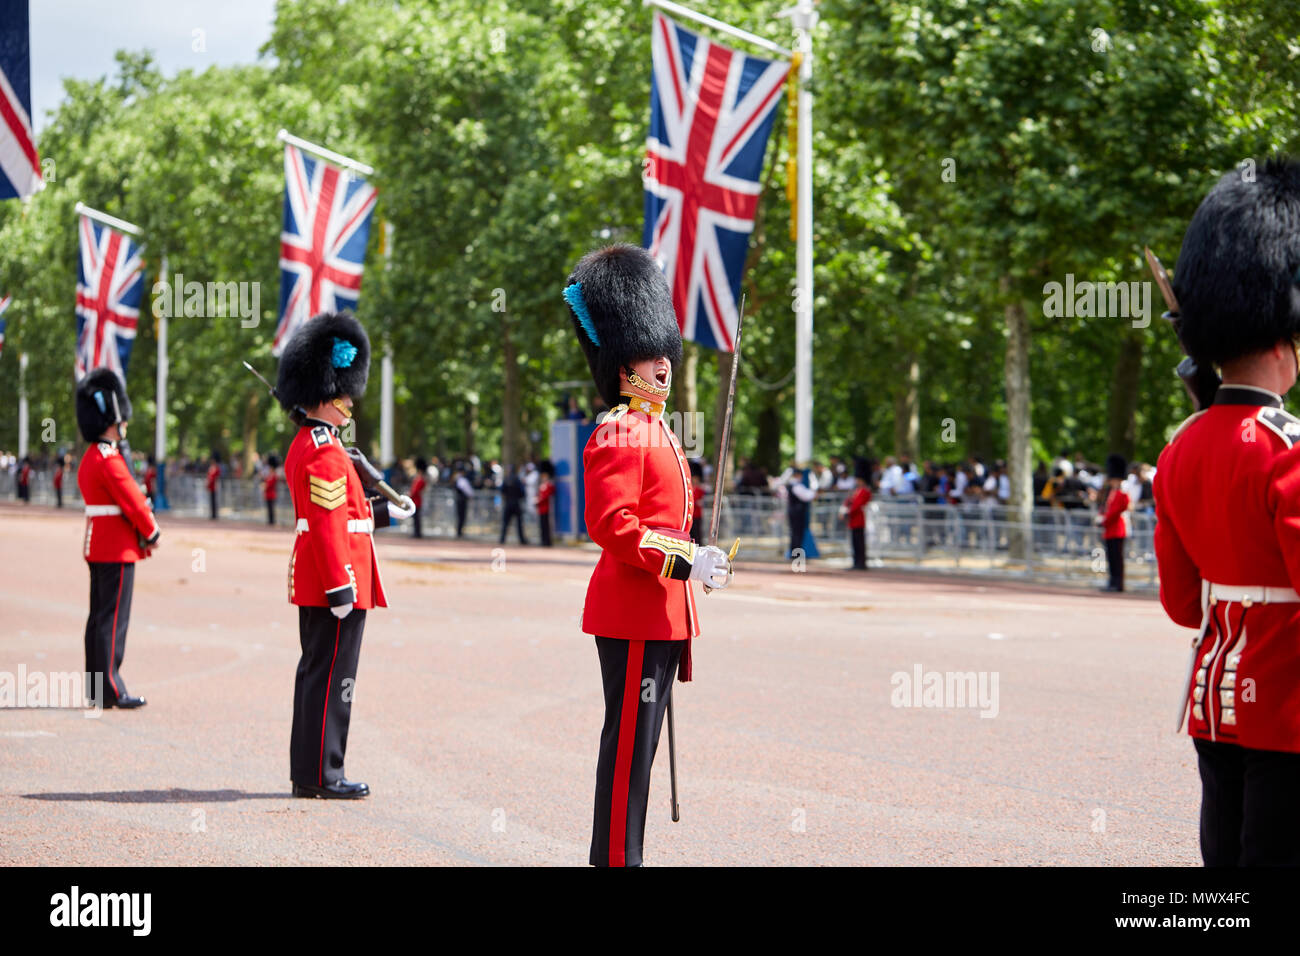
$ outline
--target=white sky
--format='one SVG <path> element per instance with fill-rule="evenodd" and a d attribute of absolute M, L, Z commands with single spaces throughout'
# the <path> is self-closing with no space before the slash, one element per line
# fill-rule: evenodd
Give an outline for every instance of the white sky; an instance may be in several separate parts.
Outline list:
<path fill-rule="evenodd" d="M 47 125 L 47 113 L 61 102 L 63 77 L 91 80 L 115 73 L 114 53 L 121 48 L 133 51 L 149 48 L 163 72 L 169 76 L 186 67 L 201 70 L 213 65 L 230 65 L 256 62 L 259 48 L 270 38 L 276 0 L 30 0 L 32 105 L 33 121 L 38 132 Z M 206 52 L 195 52 L 196 30 L 201 30 Z"/>

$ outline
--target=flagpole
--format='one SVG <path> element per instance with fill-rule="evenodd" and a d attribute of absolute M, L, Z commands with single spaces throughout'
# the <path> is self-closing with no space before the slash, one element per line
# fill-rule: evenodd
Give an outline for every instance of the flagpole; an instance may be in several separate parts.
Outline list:
<path fill-rule="evenodd" d="M 28 365 L 28 354 L 22 351 L 19 355 L 19 422 L 18 449 L 17 456 L 20 462 L 28 454 L 29 434 L 29 413 L 26 389 L 26 372 Z"/>
<path fill-rule="evenodd" d="M 157 318 L 156 420 L 155 425 L 155 459 L 161 471 L 166 457 L 167 386 L 169 369 L 167 351 L 168 325 L 167 309 L 162 309 Z M 161 256 L 160 269 L 160 279 L 167 283 L 167 287 L 170 293 L 170 282 L 167 282 L 168 264 L 167 255 Z"/>
<path fill-rule="evenodd" d="M 374 171 L 373 167 L 328 149 L 319 145 L 292 135 L 282 128 L 277 133 L 278 140 L 318 156 L 336 164 L 353 170 L 365 176 L 373 175 Z"/>
<path fill-rule="evenodd" d="M 643 6 L 657 7 L 667 12 L 705 25 L 759 47 L 786 57 L 791 56 L 792 51 L 764 38 L 732 26 L 707 15 L 698 13 L 671 0 L 643 0 Z"/>
<path fill-rule="evenodd" d="M 90 207 L 79 201 L 75 207 L 75 212 L 79 215 L 85 216 L 116 229 L 137 236 L 142 234 L 140 227 L 126 221 Z"/>
<path fill-rule="evenodd" d="M 796 34 L 796 48 L 801 55 L 798 102 L 796 281 L 797 308 L 796 313 L 796 356 L 795 441 L 797 462 L 809 462 L 812 456 L 813 395 L 812 390 L 813 302 L 813 216 L 812 173 L 813 159 L 811 78 L 812 74 L 812 30 L 819 19 L 812 0 L 800 0 L 797 6 L 783 12 L 781 16 L 790 15 Z"/>
<path fill-rule="evenodd" d="M 384 337 L 384 352 L 381 364 L 381 416 L 380 439 L 380 468 L 387 468 L 394 460 L 393 422 L 394 414 L 393 377 L 393 359 L 391 341 L 391 316 Z M 393 228 L 391 222 L 385 221 L 381 225 L 384 262 L 386 272 L 391 266 L 391 259 Z"/>

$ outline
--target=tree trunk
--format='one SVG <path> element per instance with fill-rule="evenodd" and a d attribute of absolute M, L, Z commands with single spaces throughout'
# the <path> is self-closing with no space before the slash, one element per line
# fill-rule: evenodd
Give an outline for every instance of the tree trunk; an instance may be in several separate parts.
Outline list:
<path fill-rule="evenodd" d="M 1141 333 L 1130 329 L 1121 338 L 1119 354 L 1114 368 L 1108 412 L 1108 452 L 1118 453 L 1131 460 L 1136 450 L 1136 412 L 1139 396 L 1144 341 Z"/>
<path fill-rule="evenodd" d="M 678 393 L 681 397 L 680 410 L 684 416 L 693 416 L 698 410 L 698 387 L 697 374 L 699 351 L 700 346 L 691 342 L 683 342 L 683 358 L 681 368 L 681 387 Z"/>
<path fill-rule="evenodd" d="M 1010 555 L 1015 558 L 1028 560 L 1032 537 L 1021 532 L 1027 529 L 1032 516 L 1032 433 L 1029 353 L 1031 332 L 1027 312 L 1023 301 L 1018 297 L 1005 302 L 1004 311 L 1007 333 L 1005 360 L 1005 383 L 1008 427 L 1007 464 L 1010 492 L 1008 504 L 1014 518 L 1022 523 L 1022 527 L 1009 535 Z M 1005 275 L 999 283 L 1004 296 L 1011 296 L 1015 287 L 1011 278 Z"/>
<path fill-rule="evenodd" d="M 252 475 L 253 463 L 257 453 L 258 411 L 261 396 L 260 392 L 252 391 L 246 404 L 242 431 L 243 443 L 243 475 Z"/>
<path fill-rule="evenodd" d="M 506 469 L 521 462 L 522 401 L 517 351 L 512 339 L 510 321 L 507 313 L 501 313 L 501 335 L 504 364 L 502 405 L 502 422 L 501 463 Z"/>
<path fill-rule="evenodd" d="M 769 475 L 779 474 L 781 470 L 780 448 L 781 430 L 780 410 L 777 399 L 777 392 L 765 390 L 762 394 L 762 403 L 757 414 L 757 433 L 753 454 L 755 463 L 765 469 Z"/>
<path fill-rule="evenodd" d="M 467 457 L 475 455 L 475 446 L 477 423 L 478 407 L 476 402 L 467 399 L 464 404 L 463 419 L 464 438 L 463 445 L 463 454 Z"/>
<path fill-rule="evenodd" d="M 905 356 L 903 363 L 907 369 L 902 386 L 895 395 L 895 453 L 902 455 L 909 455 L 914 462 L 920 459 L 919 440 L 919 363 L 914 356 Z"/>

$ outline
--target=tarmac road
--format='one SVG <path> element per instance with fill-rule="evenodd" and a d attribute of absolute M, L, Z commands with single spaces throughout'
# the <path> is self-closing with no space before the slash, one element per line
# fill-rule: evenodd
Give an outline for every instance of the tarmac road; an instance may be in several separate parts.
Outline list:
<path fill-rule="evenodd" d="M 295 612 L 286 601 L 287 531 L 163 517 L 162 548 L 139 568 L 123 678 L 148 707 L 87 719 L 80 710 L 28 708 L 0 712 L 0 862 L 7 864 L 280 864 L 585 865 L 602 706 L 596 649 L 578 623 L 594 551 L 411 540 L 385 531 L 376 536 L 390 607 L 369 613 L 361 658 L 347 758 L 347 777 L 368 782 L 374 794 L 360 803 L 290 798 L 287 745 L 298 643 Z M 742 550 L 736 581 L 730 590 L 700 598 L 703 637 L 695 642 L 695 681 L 675 686 L 683 821 L 670 823 L 666 734 L 656 763 L 646 835 L 646 865 L 939 864 L 1197 865 L 1198 780 L 1191 741 L 1172 730 L 1189 634 L 1167 621 L 1155 600 L 900 574 L 745 567 Z M 3 504 L 0 508 L 0 675 L 80 671 L 89 579 L 80 552 L 83 520 L 76 512 Z M 984 674 L 986 699 L 947 707 L 897 706 L 919 666 L 922 674 Z"/>

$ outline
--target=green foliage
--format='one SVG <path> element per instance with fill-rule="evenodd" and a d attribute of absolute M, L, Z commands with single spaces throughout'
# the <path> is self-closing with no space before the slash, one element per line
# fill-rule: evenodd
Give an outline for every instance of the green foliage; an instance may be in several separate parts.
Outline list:
<path fill-rule="evenodd" d="M 282 127 L 375 165 L 379 218 L 392 223 L 395 242 L 385 265 L 374 228 L 359 311 L 377 347 L 395 354 L 398 454 L 461 451 L 472 439 L 479 453 L 545 451 L 547 427 L 563 394 L 553 383 L 588 377 L 558 292 L 575 258 L 605 240 L 639 241 L 649 84 L 649 12 L 636 0 L 448 0 L 435 4 L 379 0 L 281 2 L 264 64 L 161 77 L 146 54 L 120 54 L 117 77 L 66 84 L 67 96 L 38 144 L 56 179 L 28 205 L 0 205 L 0 290 L 15 297 L 0 373 L 0 407 L 15 408 L 17 352 L 26 351 L 33 422 L 54 418 L 60 444 L 70 444 L 77 200 L 142 225 L 152 283 L 162 252 L 185 280 L 259 283 L 260 323 L 245 329 L 237 316 L 171 319 L 169 430 L 175 454 L 283 448 L 289 425 L 238 363 L 245 358 L 267 373 L 278 302 Z M 893 452 L 895 404 L 911 357 L 920 361 L 921 454 L 944 459 L 1003 452 L 1003 306 L 1024 301 L 1032 319 L 1035 447 L 1051 453 L 1066 445 L 1098 458 L 1107 452 L 1112 373 L 1121 349 L 1142 350 L 1134 439 L 1139 456 L 1153 458 L 1186 404 L 1171 371 L 1179 350 L 1163 322 L 1136 331 L 1119 319 L 1046 319 L 1042 286 L 1053 279 L 1144 281 L 1143 243 L 1172 264 L 1188 217 L 1217 176 L 1248 157 L 1294 147 L 1300 48 L 1261 2 L 974 2 L 825 0 L 815 42 L 815 442 L 818 455 Z M 774 466 L 793 451 L 794 255 L 785 190 L 788 149 L 782 108 L 769 149 L 766 183 L 747 276 L 746 356 L 737 402 L 737 450 Z M 143 315 L 129 375 L 139 448 L 153 429 L 154 320 Z M 710 14 L 789 44 L 782 0 L 710 3 Z M 373 445 L 378 425 L 378 360 L 370 398 L 358 405 L 359 438 Z M 699 408 L 709 410 L 717 393 L 712 354 L 700 356 Z M 0 448 L 16 444 L 16 420 L 0 416 Z M 942 421 L 958 422 L 958 444 L 942 444 Z"/>

